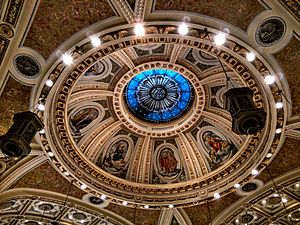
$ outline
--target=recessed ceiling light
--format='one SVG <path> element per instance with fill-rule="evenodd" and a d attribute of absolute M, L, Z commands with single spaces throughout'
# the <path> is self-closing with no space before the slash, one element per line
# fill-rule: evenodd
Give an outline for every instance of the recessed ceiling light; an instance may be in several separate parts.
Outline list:
<path fill-rule="evenodd" d="M 283 107 L 283 103 L 281 102 L 276 102 L 275 106 L 278 110 L 279 109 Z"/>
<path fill-rule="evenodd" d="M 52 80 L 48 79 L 45 84 L 47 85 L 45 86 L 52 87 L 54 83 Z"/>
<path fill-rule="evenodd" d="M 186 23 L 182 23 L 178 28 L 178 33 L 181 35 L 186 35 L 188 32 L 188 27 Z"/>
<path fill-rule="evenodd" d="M 233 186 L 236 188 L 240 188 L 240 184 L 238 183 L 237 183 Z"/>
<path fill-rule="evenodd" d="M 95 47 L 97 47 L 101 45 L 101 40 L 97 37 L 92 37 L 91 40 L 92 45 Z"/>
<path fill-rule="evenodd" d="M 171 204 L 167 207 L 171 208 L 174 208 L 174 205 Z"/>
<path fill-rule="evenodd" d="M 287 203 L 288 202 L 287 198 L 283 197 L 282 200 L 283 203 Z"/>
<path fill-rule="evenodd" d="M 62 57 L 63 62 L 67 65 L 71 65 L 73 63 L 73 59 L 71 55 L 69 54 L 64 54 Z"/>
<path fill-rule="evenodd" d="M 43 129 L 38 132 L 41 134 L 45 134 L 45 130 Z"/>
<path fill-rule="evenodd" d="M 267 203 L 266 200 L 262 200 L 262 204 L 266 204 Z"/>
<path fill-rule="evenodd" d="M 38 110 L 43 111 L 45 110 L 45 108 L 44 104 L 40 103 L 38 106 Z"/>
<path fill-rule="evenodd" d="M 295 186 L 297 188 L 299 188 L 300 186 L 300 184 L 297 183 Z"/>
<path fill-rule="evenodd" d="M 48 152 L 48 155 L 51 157 L 55 156 L 54 155 L 54 153 L 52 152 Z"/>
<path fill-rule="evenodd" d="M 79 187 L 83 190 L 84 190 L 88 187 L 84 184 L 83 184 Z"/>
<path fill-rule="evenodd" d="M 275 131 L 276 134 L 280 134 L 282 131 L 282 129 L 281 128 L 277 128 Z"/>
<path fill-rule="evenodd" d="M 64 175 L 69 176 L 69 172 L 65 171 L 64 174 Z"/>
<path fill-rule="evenodd" d="M 106 195 L 102 194 L 100 197 L 100 199 L 105 200 L 106 199 Z"/>
<path fill-rule="evenodd" d="M 259 174 L 258 170 L 254 169 L 251 171 L 252 176 L 253 174 L 254 176 Z"/>
<path fill-rule="evenodd" d="M 215 193 L 214 196 L 215 200 L 216 199 L 222 198 L 221 197 L 219 193 Z"/>
<path fill-rule="evenodd" d="M 140 23 L 137 23 L 136 25 L 135 23 L 134 32 L 137 36 L 143 36 L 145 34 L 145 30 L 144 26 Z"/>
<path fill-rule="evenodd" d="M 149 208 L 149 205 L 144 205 L 144 208 L 147 209 Z"/>
<path fill-rule="evenodd" d="M 128 204 L 128 202 L 124 201 L 123 200 L 122 205 L 127 206 Z"/>
<path fill-rule="evenodd" d="M 246 59 L 250 62 L 254 61 L 256 57 L 254 53 L 250 52 L 246 54 Z"/>
<path fill-rule="evenodd" d="M 224 33 L 220 33 L 214 36 L 214 41 L 216 45 L 223 45 L 226 41 L 226 35 Z"/>
<path fill-rule="evenodd" d="M 275 81 L 275 77 L 272 75 L 267 75 L 264 80 L 265 80 L 265 82 L 269 85 L 273 84 Z"/>
<path fill-rule="evenodd" d="M 272 153 L 268 153 L 266 156 L 267 158 L 271 158 L 272 157 Z"/>

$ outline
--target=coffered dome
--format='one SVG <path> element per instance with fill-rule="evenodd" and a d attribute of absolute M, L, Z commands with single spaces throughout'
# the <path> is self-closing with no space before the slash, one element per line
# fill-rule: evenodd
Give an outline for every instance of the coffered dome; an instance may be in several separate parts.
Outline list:
<path fill-rule="evenodd" d="M 287 106 L 276 110 L 275 103 L 280 96 L 271 94 L 283 89 L 283 81 L 277 80 L 270 87 L 265 81 L 266 76 L 274 74 L 272 61 L 265 60 L 260 54 L 249 47 L 246 37 L 232 27 L 236 35 L 226 34 L 227 42 L 219 48 L 209 39 L 220 32 L 205 24 L 189 24 L 189 33 L 184 37 L 177 32 L 179 23 L 159 21 L 145 24 L 146 34 L 139 37 L 134 36 L 132 24 L 101 31 L 96 35 L 103 43 L 95 48 L 87 37 L 69 49 L 68 54 L 72 55 L 74 61 L 72 65 L 66 66 L 60 57 L 48 71 L 44 79 L 50 79 L 55 82 L 53 87 L 40 86 L 36 99 L 45 99 L 46 112 L 40 114 L 45 120 L 45 133 L 39 136 L 45 152 L 54 152 L 49 156 L 55 167 L 79 186 L 83 185 L 86 190 L 97 195 L 105 194 L 117 203 L 128 202 L 130 206 L 147 204 L 154 209 L 171 204 L 184 206 L 197 204 L 213 198 L 216 194 L 225 195 L 234 190 L 234 183 L 243 184 L 249 180 L 253 169 L 262 170 L 277 153 L 282 135 L 275 130 L 285 127 Z M 224 108 L 223 100 L 225 91 L 236 87 L 249 87 L 254 93 L 253 101 L 256 107 L 263 109 L 267 114 L 265 129 L 254 135 L 238 135 L 231 130 L 231 116 Z M 249 62 L 246 58 L 248 52 L 253 52 L 257 55 L 253 62 Z M 226 79 L 222 66 L 231 80 Z M 208 35 L 205 34 L 204 28 L 208 29 Z"/>
<path fill-rule="evenodd" d="M 297 224 L 300 220 L 300 63 L 300 16 L 299 11 L 300 1 L 286 0 L 271 1 L 230 0 L 111 0 L 43 1 L 7 0 L 0 3 L 0 177 L 0 224 L 28 224 L 143 225 L 186 225 Z M 30 115 L 31 120 L 26 120 L 25 115 Z"/>

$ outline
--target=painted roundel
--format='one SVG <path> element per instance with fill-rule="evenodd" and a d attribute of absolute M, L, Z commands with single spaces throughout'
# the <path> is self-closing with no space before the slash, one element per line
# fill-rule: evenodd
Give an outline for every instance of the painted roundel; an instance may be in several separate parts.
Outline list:
<path fill-rule="evenodd" d="M 130 80 L 126 88 L 126 93 L 125 97 L 129 108 L 132 113 L 139 118 L 147 121 L 156 123 L 172 121 L 180 116 L 189 109 L 193 98 L 193 90 L 191 85 L 188 80 L 184 78 L 181 74 L 172 70 L 160 69 L 151 69 L 138 74 Z"/>

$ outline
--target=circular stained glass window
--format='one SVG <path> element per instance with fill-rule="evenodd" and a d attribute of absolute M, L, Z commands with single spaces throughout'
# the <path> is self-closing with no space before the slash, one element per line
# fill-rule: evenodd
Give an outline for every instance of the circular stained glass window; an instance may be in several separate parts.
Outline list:
<path fill-rule="evenodd" d="M 180 74 L 172 70 L 160 69 L 153 69 L 142 72 L 131 79 L 126 88 L 125 98 L 129 108 L 134 115 L 144 120 L 157 123 L 162 122 L 168 122 L 177 118 L 183 114 L 191 105 L 193 97 L 193 89 L 189 81 Z"/>

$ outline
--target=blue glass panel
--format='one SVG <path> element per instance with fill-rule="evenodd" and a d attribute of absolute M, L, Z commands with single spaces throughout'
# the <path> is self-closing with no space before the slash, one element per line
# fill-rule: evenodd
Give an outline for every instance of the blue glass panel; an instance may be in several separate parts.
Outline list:
<path fill-rule="evenodd" d="M 190 91 L 190 85 L 189 87 L 188 83 L 184 82 L 183 84 L 182 82 L 180 86 L 182 91 Z"/>
<path fill-rule="evenodd" d="M 134 115 L 144 120 L 156 123 L 163 122 L 167 122 L 177 118 L 183 113 L 188 110 L 191 104 L 192 96 L 192 88 L 188 80 L 178 73 L 172 70 L 162 69 L 151 69 L 143 72 L 135 76 L 127 85 L 125 96 L 128 106 Z"/>
<path fill-rule="evenodd" d="M 189 102 L 186 102 L 180 101 L 177 106 L 179 107 L 177 108 L 181 108 L 179 109 L 184 110 L 188 103 Z"/>
<path fill-rule="evenodd" d="M 141 73 L 137 75 L 131 80 L 137 80 L 135 81 L 139 82 L 145 79 L 147 77 L 142 73 Z"/>
<path fill-rule="evenodd" d="M 177 76 L 179 74 L 177 72 L 170 70 L 166 70 L 167 76 L 170 76 L 168 77 L 173 78 Z"/>
<path fill-rule="evenodd" d="M 140 82 L 135 81 L 133 78 L 130 82 L 129 87 L 130 85 L 130 89 L 134 89 L 134 88 L 138 87 L 139 83 Z"/>
<path fill-rule="evenodd" d="M 171 113 L 168 111 L 166 112 L 161 113 L 163 114 L 162 117 L 164 121 L 166 121 L 172 118 L 173 117 Z"/>
<path fill-rule="evenodd" d="M 189 92 L 183 92 L 185 93 L 181 93 L 181 100 L 188 101 L 190 100 L 191 96 Z"/>

